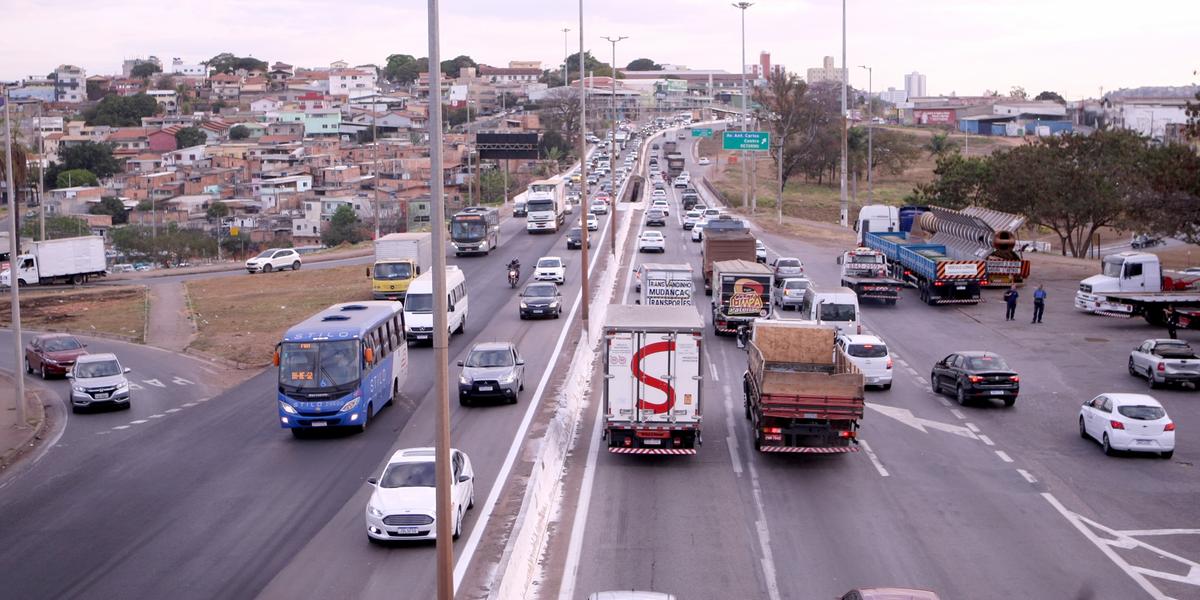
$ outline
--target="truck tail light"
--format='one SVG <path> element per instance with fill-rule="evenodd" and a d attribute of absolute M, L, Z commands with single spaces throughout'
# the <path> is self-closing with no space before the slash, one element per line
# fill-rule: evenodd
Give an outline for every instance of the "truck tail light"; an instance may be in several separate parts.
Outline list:
<path fill-rule="evenodd" d="M 1123 423 L 1120 421 L 1114 420 L 1110 420 L 1110 424 L 1111 428 L 1115 430 L 1118 429 L 1123 430 L 1125 429 Z"/>
<path fill-rule="evenodd" d="M 935 281 L 933 285 L 936 287 L 940 287 L 944 285 L 944 282 L 940 281 Z"/>
<path fill-rule="evenodd" d="M 1158 362 L 1156 369 L 1160 372 L 1164 372 L 1165 370 L 1165 363 L 1161 362 L 1159 364 Z"/>
<path fill-rule="evenodd" d="M 767 434 L 782 434 L 782 428 L 776 427 L 767 427 L 763 428 L 763 432 Z"/>
<path fill-rule="evenodd" d="M 632 446 L 632 438 L 628 436 L 624 438 L 624 446 L 628 447 Z"/>
<path fill-rule="evenodd" d="M 843 431 L 839 432 L 839 437 L 846 438 L 856 438 L 856 431 Z"/>
<path fill-rule="evenodd" d="M 978 383 L 982 382 L 984 378 L 982 376 L 974 375 L 970 375 L 969 377 L 968 375 L 968 380 L 972 383 Z"/>
<path fill-rule="evenodd" d="M 1175 431 L 1175 424 L 1172 422 L 1168 422 L 1164 427 L 1163 431 Z"/>
<path fill-rule="evenodd" d="M 987 279 L 983 279 L 980 281 L 980 285 L 983 286 L 987 286 L 989 282 L 988 281 Z"/>

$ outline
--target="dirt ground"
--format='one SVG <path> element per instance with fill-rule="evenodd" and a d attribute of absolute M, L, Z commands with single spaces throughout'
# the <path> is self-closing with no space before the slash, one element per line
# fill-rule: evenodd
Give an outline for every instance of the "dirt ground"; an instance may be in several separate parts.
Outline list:
<path fill-rule="evenodd" d="M 266 365 L 269 361 L 272 350 L 286 329 L 333 303 L 371 299 L 370 280 L 366 278 L 362 265 L 327 269 L 275 272 L 267 274 L 242 274 L 187 282 L 187 293 L 198 333 L 191 347 L 210 354 L 248 365 Z"/>
<path fill-rule="evenodd" d="M 94 286 L 73 289 L 39 290 L 32 288 L 21 292 L 21 321 L 24 328 L 51 331 L 68 331 L 83 334 L 104 334 L 139 343 L 144 342 L 148 306 L 146 286 Z M 10 326 L 10 297 L 6 292 L 0 300 L 0 326 Z"/>

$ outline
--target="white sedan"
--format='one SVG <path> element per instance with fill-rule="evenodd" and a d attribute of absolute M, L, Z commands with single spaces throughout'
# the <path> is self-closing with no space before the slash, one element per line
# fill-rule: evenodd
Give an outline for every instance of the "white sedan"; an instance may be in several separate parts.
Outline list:
<path fill-rule="evenodd" d="M 661 232 L 655 231 L 644 231 L 639 235 L 638 242 L 638 252 L 665 252 L 665 239 Z"/>
<path fill-rule="evenodd" d="M 847 335 L 843 334 L 837 338 L 836 345 L 848 359 L 852 363 L 862 372 L 865 386 L 878 386 L 885 390 L 891 389 L 893 377 L 893 361 L 886 345 L 881 339 L 873 335 Z"/>
<path fill-rule="evenodd" d="M 1081 438 L 1098 440 L 1106 454 L 1112 456 L 1118 451 L 1155 452 L 1165 459 L 1171 458 L 1175 448 L 1175 425 L 1159 402 L 1151 396 L 1143 394 L 1121 393 L 1111 393 L 1100 395 L 1083 403 L 1080 410 L 1078 425 Z"/>
<path fill-rule="evenodd" d="M 703 156 L 698 159 L 698 164 L 702 166 L 706 166 L 710 164 L 710 159 L 707 157 L 703 157 Z"/>
<path fill-rule="evenodd" d="M 703 230 L 709 219 L 703 217 L 695 223 L 691 229 L 691 238 L 693 242 L 700 242 L 703 238 Z"/>
<path fill-rule="evenodd" d="M 656 200 L 660 199 L 665 200 L 667 197 L 666 191 L 663 189 L 659 189 L 655 188 L 651 195 L 652 200 Z"/>
<path fill-rule="evenodd" d="M 436 514 L 435 489 L 436 483 L 435 448 L 426 447 L 399 450 L 393 454 L 379 477 L 368 479 L 368 483 L 374 488 L 367 504 L 365 514 L 368 538 L 372 541 L 426 540 L 436 538 Z M 452 537 L 457 540 L 460 536 L 465 512 L 474 506 L 474 477 L 470 459 L 462 451 L 451 449 L 451 488 Z"/>
<path fill-rule="evenodd" d="M 538 281 L 553 281 L 556 283 L 561 284 L 565 282 L 565 264 L 561 258 L 556 256 L 541 257 L 536 264 L 533 278 Z"/>
<path fill-rule="evenodd" d="M 650 208 L 655 209 L 661 210 L 665 216 L 670 216 L 669 203 L 664 199 L 657 199 L 652 201 Z"/>

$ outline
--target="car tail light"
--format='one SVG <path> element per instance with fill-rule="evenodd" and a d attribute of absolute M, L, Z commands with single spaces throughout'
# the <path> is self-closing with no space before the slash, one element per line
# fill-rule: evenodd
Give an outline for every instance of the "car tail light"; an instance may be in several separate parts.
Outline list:
<path fill-rule="evenodd" d="M 782 429 L 778 427 L 767 427 L 763 428 L 763 432 L 769 434 L 778 434 L 782 433 Z"/>
<path fill-rule="evenodd" d="M 940 281 L 935 281 L 933 285 L 936 287 L 940 287 L 944 285 L 944 282 Z"/>
<path fill-rule="evenodd" d="M 987 279 L 983 279 L 980 283 L 981 286 L 985 286 L 985 288 L 988 284 L 988 280 Z"/>
<path fill-rule="evenodd" d="M 1164 431 L 1175 431 L 1175 424 L 1172 422 L 1168 422 L 1164 427 Z"/>
<path fill-rule="evenodd" d="M 892 358 L 889 357 L 887 362 L 886 364 L 886 368 L 889 369 L 889 370 L 893 368 L 893 362 Z"/>
<path fill-rule="evenodd" d="M 968 375 L 968 380 L 972 383 L 978 383 L 982 382 L 984 378 L 981 376 L 974 375 L 970 375 L 969 377 Z"/>
<path fill-rule="evenodd" d="M 1161 372 L 1165 371 L 1165 363 L 1161 362 L 1157 364 L 1157 371 Z"/>
<path fill-rule="evenodd" d="M 1110 420 L 1110 425 L 1112 429 L 1118 429 L 1122 430 L 1125 429 L 1123 423 L 1120 421 L 1114 420 Z"/>
<path fill-rule="evenodd" d="M 1019 382 L 1020 380 L 1019 376 L 1015 375 L 1009 377 L 1010 381 L 1015 382 Z"/>

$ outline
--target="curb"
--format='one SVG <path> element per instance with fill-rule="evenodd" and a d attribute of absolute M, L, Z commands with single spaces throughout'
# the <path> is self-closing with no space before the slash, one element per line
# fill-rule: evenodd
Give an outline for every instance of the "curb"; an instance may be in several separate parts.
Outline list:
<path fill-rule="evenodd" d="M 157 278 L 223 272 L 235 273 L 244 271 L 236 261 L 226 265 L 213 265 L 201 267 L 190 267 L 183 269 L 159 269 L 135 276 L 128 276 L 124 274 L 111 275 L 104 278 L 105 281 L 114 282 L 138 282 Z M 332 252 L 315 255 L 311 258 L 304 259 L 305 264 L 364 257 L 372 255 L 375 251 L 371 248 L 365 248 L 341 253 Z"/>
<path fill-rule="evenodd" d="M 270 366 L 270 362 L 256 363 L 245 363 L 228 359 L 210 354 L 206 352 L 190 347 L 184 349 L 182 353 L 188 355 L 205 360 L 224 367 L 237 370 L 247 370 L 263 368 Z"/>
<path fill-rule="evenodd" d="M 44 435 L 49 426 L 42 393 L 48 391 L 39 384 L 29 385 L 27 380 L 26 399 L 26 406 L 31 409 L 32 416 L 36 418 L 36 422 L 21 439 L 19 443 L 10 448 L 4 449 L 0 456 L 0 473 L 6 471 L 26 455 L 35 450 L 44 439 Z M 16 375 L 6 370 L 0 370 L 0 380 L 12 380 Z"/>

